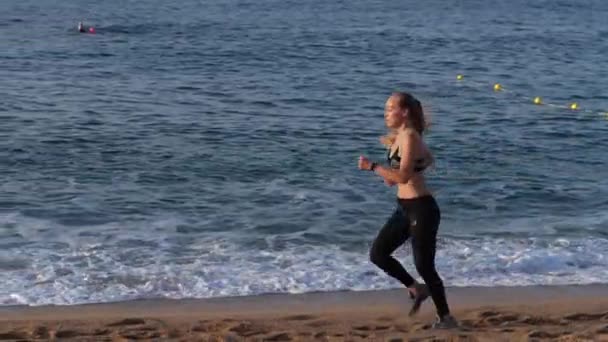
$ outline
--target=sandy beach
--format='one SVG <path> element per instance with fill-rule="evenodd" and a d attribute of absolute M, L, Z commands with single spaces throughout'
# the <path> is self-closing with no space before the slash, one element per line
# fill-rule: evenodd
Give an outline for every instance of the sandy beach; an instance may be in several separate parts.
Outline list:
<path fill-rule="evenodd" d="M 0 340 L 68 340 L 91 341 L 162 340 L 185 341 L 461 341 L 527 341 L 540 340 L 563 341 L 608 341 L 608 285 L 587 285 L 583 286 L 560 286 L 449 288 L 448 293 L 454 315 L 460 322 L 460 328 L 445 330 L 430 329 L 434 316 L 432 303 L 427 301 L 418 315 L 412 318 L 406 316 L 410 303 L 403 290 L 316 293 L 287 295 L 271 295 L 192 300 L 142 300 L 104 304 L 29 307 L 17 306 L 0 308 Z"/>

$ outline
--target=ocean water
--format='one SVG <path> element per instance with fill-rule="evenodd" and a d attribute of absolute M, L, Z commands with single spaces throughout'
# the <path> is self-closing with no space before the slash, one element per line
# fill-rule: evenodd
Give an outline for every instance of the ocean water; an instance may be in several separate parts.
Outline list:
<path fill-rule="evenodd" d="M 395 189 L 385 187 L 379 178 L 356 169 L 358 155 L 365 154 L 378 161 L 385 157 L 377 138 L 383 134 L 383 104 L 393 90 L 408 90 L 420 98 L 434 123 L 426 139 L 436 155 L 437 165 L 427 176 L 442 211 L 437 267 L 447 286 L 608 283 L 608 116 L 601 113 L 608 111 L 608 2 L 600 0 L 477 1 L 350 1 L 144 0 L 82 2 L 21 0 L 0 2 L 0 305 L 72 304 L 146 298 L 198 298 L 272 293 L 395 288 L 401 286 L 368 262 L 369 245 L 395 206 Z M 94 35 L 74 32 L 79 19 L 97 28 Z M 408 245 L 396 254 L 414 272 Z M 552 106 L 533 106 L 530 99 L 536 95 Z M 575 100 L 583 110 L 573 112 L 563 107 Z M 494 82 L 501 83 L 506 91 L 492 92 Z"/>

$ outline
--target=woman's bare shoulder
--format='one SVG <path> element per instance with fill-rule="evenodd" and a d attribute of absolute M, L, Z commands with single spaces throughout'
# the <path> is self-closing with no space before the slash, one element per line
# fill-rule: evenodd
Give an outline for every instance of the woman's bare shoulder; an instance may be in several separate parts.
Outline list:
<path fill-rule="evenodd" d="M 397 142 L 401 145 L 401 144 L 413 141 L 420 141 L 422 140 L 420 135 L 415 129 L 411 128 L 407 128 L 401 131 L 400 131 L 396 138 Z"/>

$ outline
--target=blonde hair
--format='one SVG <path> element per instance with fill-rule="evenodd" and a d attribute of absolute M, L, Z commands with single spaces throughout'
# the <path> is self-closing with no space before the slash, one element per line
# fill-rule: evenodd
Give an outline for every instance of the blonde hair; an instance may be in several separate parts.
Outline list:
<path fill-rule="evenodd" d="M 421 135 L 429 128 L 430 124 L 427 120 L 427 116 L 419 100 L 409 93 L 403 92 L 396 92 L 391 95 L 398 99 L 399 107 L 402 109 L 408 109 L 409 113 L 408 117 L 414 129 Z M 389 147 L 395 142 L 397 135 L 397 131 L 390 128 L 386 135 L 382 136 L 380 139 L 382 144 Z"/>

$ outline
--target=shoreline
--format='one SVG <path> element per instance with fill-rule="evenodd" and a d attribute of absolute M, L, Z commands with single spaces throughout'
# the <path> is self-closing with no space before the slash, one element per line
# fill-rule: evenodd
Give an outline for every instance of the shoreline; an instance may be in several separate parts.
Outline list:
<path fill-rule="evenodd" d="M 442 330 L 429 329 L 434 317 L 434 307 L 430 299 L 424 303 L 418 315 L 412 318 L 406 316 L 411 304 L 404 289 L 361 291 L 320 292 L 300 294 L 273 294 L 253 296 L 200 299 L 146 299 L 120 302 L 66 306 L 12 306 L 0 307 L 0 339 L 51 339 L 56 338 L 110 340 L 124 341 L 137 338 L 171 340 L 292 340 L 296 341 L 321 340 L 334 341 L 382 339 L 427 338 L 458 338 L 485 341 L 540 338 L 574 340 L 608 340 L 608 284 L 582 285 L 446 288 L 452 312 L 461 325 L 458 329 Z"/>

